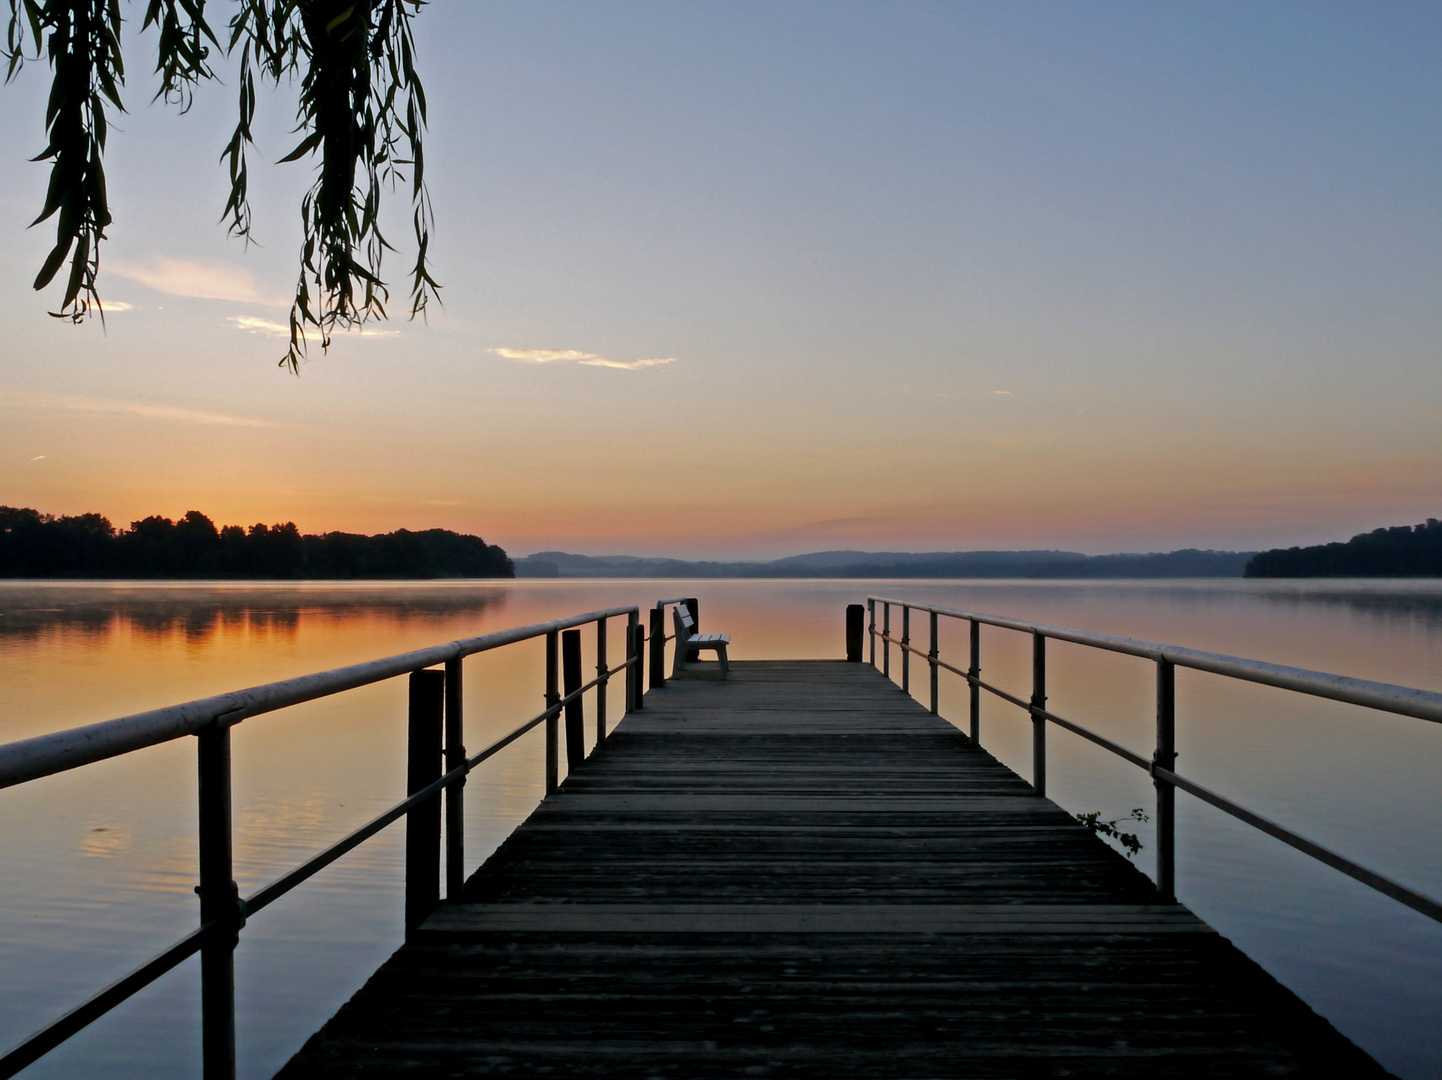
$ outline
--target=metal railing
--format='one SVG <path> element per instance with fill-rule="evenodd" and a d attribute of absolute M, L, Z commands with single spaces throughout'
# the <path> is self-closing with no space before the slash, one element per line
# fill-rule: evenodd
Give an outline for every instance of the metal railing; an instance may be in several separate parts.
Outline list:
<path fill-rule="evenodd" d="M 1440 923 L 1442 904 L 1362 866 L 1176 773 L 1175 668 L 1182 667 L 1442 724 L 1442 693 L 1364 680 L 1150 642 L 1093 633 L 1010 618 L 873 596 L 866 599 L 869 663 L 877 667 L 877 642 L 882 642 L 880 669 L 890 678 L 892 644 L 900 647 L 900 688 L 910 694 L 910 656 L 923 656 L 929 667 L 929 711 L 939 716 L 938 676 L 941 669 L 965 678 L 969 688 L 969 736 L 980 746 L 980 691 L 984 690 L 1027 712 L 1032 720 L 1032 783 L 1038 797 L 1046 795 L 1046 732 L 1048 722 L 1075 734 L 1151 774 L 1156 792 L 1156 888 L 1164 900 L 1175 900 L 1175 791 L 1183 791 Z M 1156 740 L 1150 759 L 1047 709 L 1046 644 L 1048 638 L 1152 660 L 1156 666 Z M 1032 636 L 1032 693 L 1026 701 L 980 678 L 980 629 L 984 624 Z M 941 660 L 938 648 L 938 617 L 968 621 L 970 629 L 968 666 L 965 670 Z M 924 652 L 911 644 L 911 612 L 925 612 L 929 618 L 929 649 Z M 848 658 L 860 661 L 860 605 L 853 605 L 848 614 Z M 901 637 L 892 633 L 892 607 L 901 608 Z M 878 604 L 882 607 L 880 631 L 876 620 Z"/>
<path fill-rule="evenodd" d="M 546 726 L 545 792 L 558 788 L 560 719 L 564 716 L 568 770 L 585 759 L 583 694 L 596 689 L 596 746 L 606 738 L 606 688 L 611 677 L 626 671 L 626 712 L 642 708 L 645 637 L 637 606 L 611 608 L 512 629 L 194 701 L 0 746 L 0 788 L 12 786 L 187 736 L 197 737 L 199 844 L 199 928 L 0 1056 L 0 1078 L 9 1078 L 198 951 L 201 955 L 203 1072 L 205 1080 L 232 1080 L 235 1074 L 234 950 L 245 920 L 405 815 L 405 926 L 408 935 L 430 914 L 440 900 L 442 791 L 444 795 L 446 899 L 460 900 L 464 885 L 463 791 L 468 772 L 541 724 Z M 230 729 L 244 719 L 400 676 L 409 674 L 407 798 L 250 896 L 242 899 L 232 875 Z M 545 710 L 477 753 L 467 756 L 462 733 L 462 658 L 542 636 L 546 639 Z M 626 660 L 614 667 L 607 667 L 607 620 L 626 616 Z M 582 685 L 580 626 L 596 625 L 596 677 Z"/>

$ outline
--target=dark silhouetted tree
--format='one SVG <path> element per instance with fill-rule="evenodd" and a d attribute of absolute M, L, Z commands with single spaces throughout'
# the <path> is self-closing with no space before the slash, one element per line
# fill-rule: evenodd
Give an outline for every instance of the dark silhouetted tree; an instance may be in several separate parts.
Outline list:
<path fill-rule="evenodd" d="M 1302 548 L 1276 549 L 1258 553 L 1247 564 L 1245 577 L 1442 577 L 1442 522 L 1430 517 L 1426 522 L 1411 526 L 1381 528 L 1354 536 L 1345 543 L 1338 542 Z"/>
<path fill-rule="evenodd" d="M 107 519 L 97 514 L 58 518 L 27 508 L 0 507 L 0 576 L 42 578 L 96 576 L 103 577 L 112 574 L 116 566 L 115 531 Z"/>
<path fill-rule="evenodd" d="M 93 514 L 58 518 L 27 508 L 0 507 L 0 578 L 96 578 L 405 579 L 514 577 L 514 565 L 503 549 L 475 536 L 437 529 L 418 532 L 404 530 L 371 536 L 335 532 L 322 535 L 302 535 L 294 523 L 217 528 L 207 516 L 193 509 L 178 521 L 155 515 L 133 522 L 128 530 L 117 533 L 106 518 Z"/>

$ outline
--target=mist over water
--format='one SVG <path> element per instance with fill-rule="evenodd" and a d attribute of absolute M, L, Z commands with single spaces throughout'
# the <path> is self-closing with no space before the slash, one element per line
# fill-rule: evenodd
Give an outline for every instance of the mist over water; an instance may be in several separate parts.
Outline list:
<path fill-rule="evenodd" d="M 684 594 L 700 597 L 701 630 L 732 633 L 734 659 L 837 657 L 843 652 L 843 607 L 872 593 L 1031 619 L 1442 691 L 1442 582 L 1085 581 L 551 581 L 419 584 L 0 584 L 0 742 L 572 613 Z M 186 739 L 0 792 L 0 1043 L 7 1048 L 196 925 L 195 744 Z M 1183 795 L 1178 797 L 1178 894 L 1189 905 L 1396 1073 L 1417 1078 L 1442 1075 L 1442 927 Z M 1442 743 L 1438 726 L 1181 670 L 1177 675 L 1179 772 L 1430 896 L 1442 896 L 1442 811 L 1436 792 Z M 404 792 L 405 680 L 392 681 L 246 721 L 233 731 L 236 877 L 245 896 L 400 799 Z M 249 921 L 236 954 L 240 1075 L 269 1077 L 401 942 L 401 826 L 395 825 Z M 199 1076 L 198 960 L 192 959 L 32 1068 L 33 1077 Z M 1154 733 L 1151 664 L 1054 642 L 1048 653 L 1050 708 L 1149 756 Z M 543 646 L 533 641 L 466 660 L 466 746 L 476 750 L 542 708 Z M 537 731 L 477 769 L 466 788 L 468 872 L 531 810 L 542 794 L 542 738 Z M 1054 727 L 1049 737 L 1049 794 L 1068 810 L 1117 817 L 1154 799 L 1145 773 Z M 1025 777 L 1030 773 L 1030 727 L 1020 710 L 993 698 L 984 702 L 982 744 Z M 1030 645 L 1021 634 L 983 631 L 983 676 L 1023 697 L 1029 692 Z M 941 714 L 965 726 L 965 685 L 942 672 Z M 966 624 L 941 622 L 942 658 L 965 664 Z M 1150 871 L 1155 843 L 1145 825 L 1139 865 Z M 621 619 L 610 630 L 610 662 L 622 656 Z M 609 697 L 613 723 L 624 699 L 618 683 Z M 594 666 L 594 634 L 584 633 L 586 667 Z M 912 689 L 924 692 L 924 668 L 916 664 Z"/>

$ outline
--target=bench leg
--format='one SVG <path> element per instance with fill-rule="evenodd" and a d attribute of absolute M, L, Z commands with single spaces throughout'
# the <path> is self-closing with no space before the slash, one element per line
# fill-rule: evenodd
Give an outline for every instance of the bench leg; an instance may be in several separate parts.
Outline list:
<path fill-rule="evenodd" d="M 726 645 L 721 645 L 717 647 L 717 653 L 723 681 L 729 677 L 729 665 Z"/>
<path fill-rule="evenodd" d="M 676 644 L 673 663 L 672 678 L 677 678 L 684 668 L 686 661 L 686 655 L 688 650 L 679 639 Z"/>

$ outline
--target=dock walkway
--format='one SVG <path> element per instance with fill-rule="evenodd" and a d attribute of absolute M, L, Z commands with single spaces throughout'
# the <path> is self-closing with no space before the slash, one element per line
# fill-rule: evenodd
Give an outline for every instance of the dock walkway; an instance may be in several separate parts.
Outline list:
<path fill-rule="evenodd" d="M 736 662 L 724 684 L 700 670 L 657 691 L 515 831 L 467 884 L 467 903 L 442 906 L 286 1066 L 281 1077 L 549 1075 L 686 1077 L 1386 1076 L 1376 1064 L 1183 906 L 1159 903 L 1149 879 L 1000 763 L 866 665 L 826 661 Z"/>

